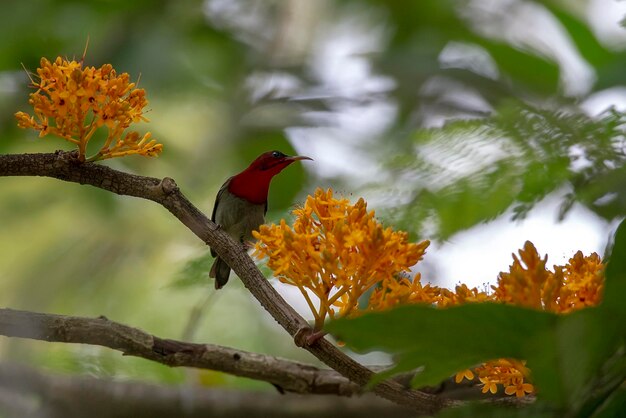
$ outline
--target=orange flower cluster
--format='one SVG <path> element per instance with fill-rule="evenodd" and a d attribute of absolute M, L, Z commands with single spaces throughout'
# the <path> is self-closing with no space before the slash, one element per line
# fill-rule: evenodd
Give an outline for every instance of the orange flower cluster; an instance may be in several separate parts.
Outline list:
<path fill-rule="evenodd" d="M 518 257 L 514 254 L 509 271 L 500 273 L 497 285 L 492 287 L 493 292 L 483 291 L 460 283 L 452 290 L 421 283 L 419 273 L 411 281 L 406 273 L 423 257 L 429 241 L 416 244 L 408 242 L 406 233 L 384 228 L 374 217 L 374 211 L 368 212 L 363 198 L 352 206 L 348 200 L 334 197 L 332 191 L 318 189 L 313 196 L 309 196 L 304 206 L 293 211 L 296 218 L 292 229 L 283 219 L 279 225 L 263 225 L 254 235 L 257 240 L 255 256 L 268 258 L 268 265 L 281 282 L 298 287 L 314 315 L 316 331 L 321 329 L 327 317 L 358 315 L 368 311 L 379 311 L 410 303 L 428 303 L 442 308 L 465 303 L 500 302 L 560 313 L 565 313 L 588 306 L 598 305 L 602 297 L 604 278 L 604 266 L 598 254 L 583 256 L 579 250 L 565 266 L 554 266 L 553 271 L 546 268 L 547 256 L 541 258 L 532 242 L 526 242 Z M 458 384 L 464 379 L 481 381 L 482 392 L 495 394 L 502 385 L 506 394 L 520 397 L 535 391 L 529 380 L 530 372 L 523 361 L 512 359 L 495 359 L 471 369 L 461 371 L 455 376 Z M 359 306 L 359 298 L 372 289 L 366 306 Z M 319 305 L 315 304 L 308 292 L 318 297 Z"/>
<path fill-rule="evenodd" d="M 523 306 L 560 313 L 565 313 L 588 306 L 593 306 L 599 303 L 602 296 L 604 280 L 604 267 L 598 254 L 594 253 L 586 257 L 579 251 L 569 261 L 565 266 L 554 266 L 554 272 L 546 269 L 547 256 L 541 259 L 532 243 L 526 242 L 523 249 L 519 251 L 520 259 L 513 254 L 514 261 L 508 273 L 501 273 L 498 282 L 498 286 L 493 286 L 496 300 Z"/>
<path fill-rule="evenodd" d="M 487 362 L 471 370 L 467 370 L 457 373 L 455 380 L 458 384 L 465 378 L 472 381 L 477 376 L 482 386 L 482 393 L 489 392 L 493 394 L 497 393 L 498 389 L 498 385 L 503 385 L 506 395 L 514 395 L 521 397 L 534 392 L 534 386 L 526 381 L 530 374 L 530 370 L 525 366 L 525 362 L 513 359 L 500 359 Z"/>
<path fill-rule="evenodd" d="M 288 226 L 284 220 L 278 225 L 264 225 L 253 235 L 257 240 L 255 256 L 268 258 L 268 265 L 281 282 L 298 287 L 314 315 L 316 331 L 321 329 L 327 317 L 345 316 L 358 309 L 359 298 L 367 291 L 379 283 L 393 284 L 398 276 L 406 272 L 422 258 L 429 242 L 409 243 L 407 233 L 385 228 L 375 219 L 373 210 L 368 212 L 366 202 L 361 198 L 354 206 L 346 199 L 333 197 L 333 190 L 316 189 L 314 196 L 308 197 L 304 206 L 293 211 L 296 218 L 293 227 Z M 316 305 L 309 292 L 316 296 L 319 301 Z"/>
<path fill-rule="evenodd" d="M 464 284 L 460 284 L 456 286 L 454 291 L 429 284 L 423 285 L 420 281 L 420 276 L 418 273 L 413 280 L 402 278 L 395 280 L 383 281 L 380 286 L 373 291 L 371 295 L 367 306 L 367 310 L 378 311 L 389 309 L 395 306 L 400 305 L 414 303 L 424 303 L 431 304 L 441 307 L 446 307 L 466 303 L 491 301 L 493 299 L 491 295 L 474 287 L 470 288 Z"/>
<path fill-rule="evenodd" d="M 497 286 L 492 286 L 494 293 L 490 296 L 491 300 L 558 313 L 566 313 L 589 306 L 597 305 L 601 301 L 604 284 L 604 266 L 598 254 L 594 253 L 585 257 L 579 250 L 565 266 L 554 266 L 553 271 L 546 269 L 547 256 L 541 258 L 533 244 L 528 240 L 519 252 L 519 258 L 513 253 L 514 260 L 508 272 L 500 273 Z M 458 372 L 455 380 L 459 382 L 466 378 L 472 380 L 476 374 L 482 385 L 482 393 L 496 393 L 499 384 L 503 386 L 506 394 L 520 396 L 534 392 L 534 387 L 528 381 L 529 371 L 523 362 L 510 359 L 501 359 L 488 362 L 474 369 Z"/>
<path fill-rule="evenodd" d="M 40 62 L 41 67 L 37 69 L 38 81 L 32 80 L 32 86 L 37 89 L 30 97 L 29 103 L 33 106 L 35 117 L 23 112 L 16 112 L 18 127 L 35 129 L 40 132 L 40 138 L 50 134 L 57 136 L 77 145 L 80 161 L 93 161 L 133 154 L 148 156 L 156 156 L 162 151 L 162 145 L 151 139 L 151 133 L 141 135 L 135 131 L 124 134 L 125 130 L 133 123 L 147 120 L 143 115 L 143 110 L 147 103 L 144 90 L 135 88 L 135 84 L 129 82 L 129 76 L 126 72 L 118 75 L 110 64 L 106 64 L 99 68 L 87 67 L 83 68 L 83 62 L 71 61 L 58 57 L 53 63 L 43 57 Z M 104 144 L 95 156 L 86 159 L 87 144 L 99 127 L 105 127 L 108 131 Z"/>

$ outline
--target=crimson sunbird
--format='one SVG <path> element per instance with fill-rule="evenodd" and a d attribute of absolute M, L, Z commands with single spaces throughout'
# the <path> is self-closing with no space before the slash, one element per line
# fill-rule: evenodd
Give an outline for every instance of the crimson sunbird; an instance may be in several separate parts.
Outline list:
<path fill-rule="evenodd" d="M 305 156 L 289 156 L 279 151 L 270 151 L 262 154 L 253 161 L 244 171 L 229 178 L 221 187 L 216 197 L 211 219 L 230 235 L 236 241 L 245 244 L 253 240 L 252 232 L 265 222 L 264 215 L 266 214 L 268 205 L 267 200 L 270 183 L 273 177 L 292 163 L 299 160 L 313 160 Z M 215 251 L 211 248 L 211 256 L 216 257 L 208 276 L 215 279 L 215 288 L 220 289 L 227 283 L 231 269 L 226 262 L 219 257 Z"/>

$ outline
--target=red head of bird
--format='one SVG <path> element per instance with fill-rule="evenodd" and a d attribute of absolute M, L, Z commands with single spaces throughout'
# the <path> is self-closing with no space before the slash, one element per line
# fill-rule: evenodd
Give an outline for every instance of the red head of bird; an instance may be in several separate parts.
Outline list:
<path fill-rule="evenodd" d="M 270 151 L 262 154 L 258 157 L 243 171 L 232 178 L 229 184 L 228 189 L 231 193 L 252 203 L 257 204 L 262 204 L 266 203 L 271 179 L 277 174 L 292 163 L 299 160 L 311 160 L 311 158 L 304 156 L 289 156 L 279 151 Z"/>

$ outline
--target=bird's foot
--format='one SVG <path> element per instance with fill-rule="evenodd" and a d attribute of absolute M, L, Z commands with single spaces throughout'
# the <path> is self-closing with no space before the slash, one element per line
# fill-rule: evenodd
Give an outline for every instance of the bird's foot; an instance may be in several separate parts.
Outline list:
<path fill-rule="evenodd" d="M 294 336 L 294 341 L 297 347 L 310 347 L 325 336 L 328 333 L 324 331 L 317 331 L 312 328 L 307 326 L 299 329 Z"/>

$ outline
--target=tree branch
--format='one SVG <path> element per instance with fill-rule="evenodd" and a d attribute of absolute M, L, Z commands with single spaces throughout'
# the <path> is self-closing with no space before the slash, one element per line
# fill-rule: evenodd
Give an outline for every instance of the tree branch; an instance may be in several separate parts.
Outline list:
<path fill-rule="evenodd" d="M 0 363 L 0 409 L 7 417 L 80 418 L 87 416 L 91 418 L 124 418 L 161 417 L 194 418 L 206 417 L 221 418 L 234 418 L 244 416 L 248 418 L 267 417 L 282 418 L 355 417 L 362 418 L 386 416 L 403 417 L 415 416 L 413 411 L 370 395 L 353 398 L 325 396 L 280 395 L 273 393 L 211 389 L 193 386 L 169 386 L 82 376 L 65 376 L 41 372 L 33 368 L 14 364 Z"/>
<path fill-rule="evenodd" d="M 235 375 L 269 382 L 286 391 L 299 393 L 332 394 L 349 396 L 360 392 L 360 387 L 332 370 L 323 370 L 306 364 L 279 358 L 211 344 L 198 344 L 160 338 L 137 329 L 110 320 L 104 317 L 88 318 L 51 314 L 47 314 L 0 308 L 0 335 L 53 342 L 74 343 L 97 345 L 120 351 L 124 354 L 152 360 L 173 367 L 193 367 L 219 371 Z"/>
<path fill-rule="evenodd" d="M 229 265 L 256 299 L 288 333 L 294 337 L 309 329 L 307 322 L 281 297 L 260 272 L 248 254 L 223 231 L 212 222 L 185 197 L 171 178 L 159 179 L 134 175 L 118 171 L 99 164 L 77 162 L 74 152 L 58 152 L 51 154 L 34 154 L 0 155 L 0 176 L 45 176 L 82 184 L 87 184 L 122 195 L 138 197 L 154 201 L 167 209 L 205 243 L 212 247 Z M 417 412 L 430 415 L 447 406 L 458 405 L 458 402 L 418 391 L 407 389 L 397 382 L 388 380 L 377 385 L 373 390 L 376 394 L 400 404 L 413 407 Z M 374 373 L 346 355 L 325 339 L 320 339 L 313 345 L 303 347 L 323 362 L 350 380 L 361 386 L 366 385 Z"/>

